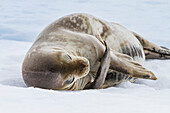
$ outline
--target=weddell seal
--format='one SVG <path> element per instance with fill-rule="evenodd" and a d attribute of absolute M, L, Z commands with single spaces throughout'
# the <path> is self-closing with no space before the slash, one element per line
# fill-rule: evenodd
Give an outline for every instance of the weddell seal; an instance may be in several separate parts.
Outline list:
<path fill-rule="evenodd" d="M 27 86 L 30 86 L 48 89 L 61 90 L 72 90 L 93 89 L 97 89 L 110 87 L 120 83 L 124 81 L 129 81 L 134 82 L 138 78 L 148 79 L 155 80 L 157 79 L 153 73 L 142 66 L 145 61 L 145 58 L 156 59 L 170 59 L 170 50 L 164 47 L 161 47 L 151 43 L 142 37 L 135 33 L 130 31 L 118 24 L 104 21 L 97 18 L 91 15 L 85 14 L 73 14 L 61 18 L 49 25 L 46 29 L 41 32 L 36 40 L 28 52 L 24 60 L 22 67 L 22 72 L 23 78 Z"/>

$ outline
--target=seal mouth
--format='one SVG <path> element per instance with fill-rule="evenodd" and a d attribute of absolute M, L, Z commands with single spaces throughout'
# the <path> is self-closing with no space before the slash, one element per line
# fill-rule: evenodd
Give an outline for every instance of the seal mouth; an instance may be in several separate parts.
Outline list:
<path fill-rule="evenodd" d="M 69 90 L 74 90 L 76 85 L 76 82 L 75 82 L 71 85 L 72 86 L 67 89 Z"/>

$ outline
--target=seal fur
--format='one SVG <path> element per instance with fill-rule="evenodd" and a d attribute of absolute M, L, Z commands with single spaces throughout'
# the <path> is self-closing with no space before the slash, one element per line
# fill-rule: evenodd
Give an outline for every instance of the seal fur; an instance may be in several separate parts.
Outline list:
<path fill-rule="evenodd" d="M 136 35 L 118 24 L 104 21 L 90 15 L 86 14 L 73 14 L 61 18 L 51 24 L 44 30 L 40 34 L 27 54 L 23 63 L 22 70 L 24 82 L 29 86 L 51 89 L 62 90 L 78 90 L 88 88 L 104 88 L 112 86 L 121 82 L 125 80 L 131 80 L 137 78 L 151 79 L 155 80 L 156 78 L 153 73 L 149 71 L 141 65 L 145 60 L 145 54 L 143 48 L 145 47 L 137 37 Z M 108 63 L 106 59 L 110 58 L 108 73 L 100 72 L 105 74 L 103 75 L 101 74 L 97 75 L 99 67 L 107 67 Z M 94 85 L 94 81 L 98 78 L 99 75 L 105 83 L 99 82 L 99 85 Z M 107 51 L 110 57 L 105 58 L 106 47 L 104 43 L 105 41 L 110 49 L 110 51 Z M 123 78 L 118 80 L 120 82 L 114 82 L 115 78 L 111 84 L 110 80 L 114 78 L 110 73 L 118 78 Z M 120 74 L 112 74 L 116 72 Z M 109 80 L 109 86 L 107 84 Z M 124 77 L 119 77 L 122 75 Z"/>

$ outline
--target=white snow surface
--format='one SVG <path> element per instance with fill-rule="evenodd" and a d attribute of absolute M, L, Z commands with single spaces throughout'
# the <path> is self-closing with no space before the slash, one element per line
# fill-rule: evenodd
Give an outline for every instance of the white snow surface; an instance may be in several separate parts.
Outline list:
<path fill-rule="evenodd" d="M 107 21 L 111 21 L 116 22 L 128 28 L 129 29 L 138 33 L 149 40 L 159 45 L 162 45 L 170 48 L 170 0 L 67 0 L 69 1 L 63 0 L 0 0 L 0 113 L 170 113 L 170 60 L 152 60 L 146 61 L 145 67 L 154 72 L 158 79 L 157 81 L 138 79 L 136 83 L 125 82 L 115 87 L 105 89 L 95 90 L 71 91 L 61 91 L 47 90 L 36 88 L 27 88 L 22 78 L 21 68 L 24 57 L 26 53 L 36 38 L 37 35 L 49 24 L 55 20 L 65 15 L 73 13 L 88 13 L 98 17 Z"/>

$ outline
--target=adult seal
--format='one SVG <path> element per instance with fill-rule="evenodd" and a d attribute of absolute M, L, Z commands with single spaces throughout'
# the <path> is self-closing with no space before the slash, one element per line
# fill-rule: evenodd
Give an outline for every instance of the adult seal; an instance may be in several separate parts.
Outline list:
<path fill-rule="evenodd" d="M 135 33 L 130 31 L 118 24 L 114 23 L 107 22 L 99 19 L 93 16 L 86 14 L 73 14 L 61 18 L 51 24 L 40 33 L 37 39 L 32 46 L 28 52 L 24 60 L 22 67 L 22 72 L 23 78 L 27 86 L 30 86 L 48 89 L 61 90 L 80 90 L 88 88 L 94 89 L 110 87 L 120 83 L 128 80 L 134 82 L 136 78 L 141 78 L 155 80 L 157 79 L 152 72 L 148 70 L 141 65 L 145 62 L 145 58 L 151 58 L 166 59 L 170 58 L 170 53 L 169 49 L 155 45 L 151 43 L 142 37 Z"/>

